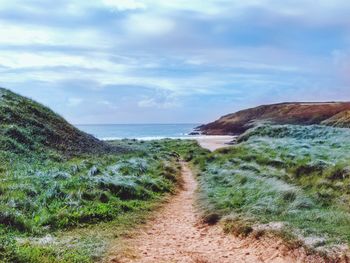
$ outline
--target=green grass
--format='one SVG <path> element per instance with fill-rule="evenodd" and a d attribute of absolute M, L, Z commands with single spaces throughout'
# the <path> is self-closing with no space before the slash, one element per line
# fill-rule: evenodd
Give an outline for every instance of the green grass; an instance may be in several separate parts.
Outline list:
<path fill-rule="evenodd" d="M 0 262 L 94 262 L 103 259 L 113 242 L 120 241 L 138 224 L 143 223 L 168 194 L 174 193 L 181 183 L 179 158 L 188 161 L 197 172 L 199 184 L 199 204 L 202 208 L 205 221 L 211 224 L 222 221 L 225 232 L 241 236 L 253 235 L 258 236 L 265 232 L 272 232 L 292 241 L 300 240 L 310 248 L 326 251 L 339 245 L 350 242 L 350 213 L 349 209 L 350 191 L 350 130 L 318 126 L 279 126 L 263 125 L 250 130 L 239 138 L 239 144 L 212 153 L 199 147 L 197 142 L 177 140 L 143 141 L 128 140 L 109 142 L 110 146 L 128 149 L 124 154 L 87 154 L 69 158 L 56 151 L 43 155 L 34 151 L 31 156 L 5 151 L 0 153 L 0 231 L 1 235 Z"/>
<path fill-rule="evenodd" d="M 233 233 L 246 235 L 253 229 L 260 229 L 264 226 L 268 229 L 282 233 L 286 236 L 302 240 L 309 246 L 313 248 L 327 248 L 350 242 L 350 187 L 350 130 L 320 126 L 262 125 L 248 131 L 238 139 L 239 144 L 229 148 L 219 150 L 206 156 L 205 161 L 201 158 L 198 162 L 202 163 L 199 174 L 201 201 L 207 215 L 215 214 L 226 222 L 226 230 L 232 229 Z"/>
<path fill-rule="evenodd" d="M 137 225 L 145 221 L 154 209 L 170 194 L 174 193 L 181 184 L 179 157 L 190 163 L 198 176 L 199 186 L 199 201 L 206 222 L 213 224 L 221 220 L 227 233 L 243 236 L 271 231 L 294 240 L 301 240 L 310 247 L 322 249 L 350 243 L 350 130 L 320 126 L 261 125 L 248 131 L 239 138 L 237 145 L 211 153 L 199 147 L 196 142 L 177 140 L 144 141 L 126 140 L 104 143 L 79 131 L 49 109 L 0 87 L 0 262 L 93 262 L 103 259 L 113 241 L 121 238 Z"/>
<path fill-rule="evenodd" d="M 115 147 L 113 148 L 98 140 L 92 136 L 80 131 L 70 124 L 60 116 L 48 108 L 30 99 L 23 97 L 8 90 L 0 88 L 0 151 L 8 152 L 31 156 L 33 152 L 46 156 L 52 154 L 54 155 L 58 153 L 64 157 L 76 156 L 87 153 L 104 153 L 108 151 L 115 153 L 125 152 L 125 149 Z"/>
<path fill-rule="evenodd" d="M 92 262 L 101 259 L 108 249 L 108 245 L 118 236 L 129 231 L 144 220 L 168 195 L 174 193 L 181 183 L 179 156 L 165 145 L 169 142 L 138 142 L 134 140 L 128 140 L 106 143 L 80 131 L 45 106 L 0 87 L 0 262 Z"/>
<path fill-rule="evenodd" d="M 84 155 L 72 158 L 53 158 L 34 153 L 30 156 L 2 151 L 0 170 L 0 228 L 3 234 L 0 250 L 0 261 L 9 262 L 90 262 L 93 258 L 90 251 L 83 251 L 78 244 L 76 250 L 67 249 L 50 244 L 41 245 L 30 241 L 43 238 L 48 235 L 53 235 L 78 228 L 88 228 L 89 226 L 113 221 L 117 224 L 121 224 L 122 219 L 132 214 L 137 218 L 148 211 L 168 194 L 174 193 L 180 183 L 180 168 L 178 155 L 164 148 L 160 149 L 156 144 L 144 144 L 131 141 L 115 143 L 122 147 L 128 145 L 130 152 L 122 154 L 102 154 Z"/>

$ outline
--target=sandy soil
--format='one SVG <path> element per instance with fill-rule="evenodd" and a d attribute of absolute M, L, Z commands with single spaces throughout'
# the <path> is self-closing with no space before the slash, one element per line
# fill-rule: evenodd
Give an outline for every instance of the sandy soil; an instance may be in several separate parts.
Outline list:
<path fill-rule="evenodd" d="M 236 138 L 233 136 L 201 136 L 196 139 L 201 146 L 201 147 L 211 150 L 209 151 L 214 151 L 217 149 L 230 146 L 229 143 L 233 141 Z"/>
<path fill-rule="evenodd" d="M 197 187 L 197 183 L 188 167 L 183 163 L 183 168 L 184 188 L 161 209 L 153 220 L 152 220 L 134 236 L 131 236 L 128 245 L 127 253 L 120 253 L 120 249 L 114 249 L 116 255 L 109 257 L 109 262 L 120 263 L 129 263 L 133 262 L 146 263 L 208 263 L 259 262 L 322 262 L 312 258 L 308 258 L 303 250 L 298 250 L 290 251 L 279 240 L 268 238 L 262 238 L 258 239 L 250 238 L 243 239 L 237 238 L 231 235 L 225 235 L 220 226 L 209 226 L 202 223 L 199 215 L 194 207 L 195 197 L 195 191 Z"/>

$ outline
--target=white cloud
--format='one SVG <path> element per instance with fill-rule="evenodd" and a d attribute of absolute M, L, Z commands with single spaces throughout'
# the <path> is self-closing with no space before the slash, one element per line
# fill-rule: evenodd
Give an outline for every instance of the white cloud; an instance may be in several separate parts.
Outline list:
<path fill-rule="evenodd" d="M 170 11 L 168 10 L 185 11 L 191 11 L 205 14 L 210 15 L 218 14 L 227 9 L 227 7 L 233 5 L 237 6 L 248 1 L 226 0 L 205 0 L 207 1 L 199 0 L 190 0 L 192 1 L 184 0 L 144 0 L 148 7 L 152 7 L 154 9 L 163 10 Z"/>
<path fill-rule="evenodd" d="M 102 0 L 102 3 L 107 6 L 113 8 L 117 9 L 119 11 L 133 10 L 140 9 L 145 9 L 146 7 L 145 3 L 141 2 L 143 1 L 131 0 Z"/>
<path fill-rule="evenodd" d="M 176 108 L 180 106 L 180 103 L 175 95 L 176 94 L 163 94 L 162 96 L 156 97 L 145 97 L 137 103 L 140 108 L 148 108 L 167 109 Z"/>
<path fill-rule="evenodd" d="M 53 47 L 56 45 L 66 45 L 72 47 L 80 46 L 87 47 L 104 48 L 110 45 L 109 40 L 111 39 L 102 37 L 103 32 L 99 32 L 95 30 L 81 28 L 77 30 L 76 28 L 57 28 L 53 29 L 42 25 L 24 25 L 6 22 L 0 22 L 0 45 L 52 45 Z M 112 40 L 114 44 L 119 43 L 115 40 Z"/>
<path fill-rule="evenodd" d="M 157 36 L 165 34 L 171 32 L 175 27 L 175 22 L 170 19 L 163 16 L 144 14 L 135 14 L 137 15 L 132 15 L 127 18 L 124 22 L 124 26 L 127 32 L 133 34 L 131 35 L 140 36 L 146 35 L 153 36 Z"/>
<path fill-rule="evenodd" d="M 10 24 L 6 23 L 0 23 L 0 35 L 2 36 L 0 39 L 0 44 L 14 44 L 18 45 L 23 44 L 40 44 L 47 43 L 51 42 L 53 35 L 54 34 L 50 32 L 41 28 L 36 28 L 24 27 Z"/>
<path fill-rule="evenodd" d="M 316 5 L 314 0 L 214 0 L 101 0 L 97 1 L 63 0 L 48 14 L 46 10 L 51 1 L 39 0 L 22 0 L 0 1 L 1 18 L 0 29 L 0 83 L 11 88 L 20 82 L 26 87 L 26 83 L 44 83 L 49 87 L 57 87 L 63 83 L 79 83 L 68 88 L 78 92 L 103 92 L 108 88 L 111 93 L 118 93 L 118 86 L 141 87 L 146 91 L 134 98 L 141 113 L 146 107 L 154 110 L 175 108 L 184 103 L 180 98 L 191 97 L 199 101 L 202 96 L 207 98 L 216 96 L 247 99 L 260 95 L 249 90 L 258 90 L 262 95 L 267 94 L 274 98 L 276 93 L 269 93 L 269 89 L 275 88 L 283 93 L 287 85 L 297 98 L 303 91 L 310 91 L 309 87 L 313 82 L 320 83 L 322 92 L 327 91 L 327 83 L 322 80 L 329 77 L 332 88 L 340 79 L 350 84 L 350 73 L 349 52 L 338 51 L 333 54 L 334 64 L 330 53 L 332 49 L 346 46 L 341 38 L 348 35 L 350 23 L 348 17 L 350 2 L 343 0 L 319 0 Z M 89 100 L 82 94 L 67 92 L 76 96 L 68 100 L 66 95 L 60 103 L 73 107 L 83 103 L 78 97 L 83 96 L 86 105 Z M 95 105 L 104 110 L 116 108 L 111 101 L 102 98 L 96 98 Z M 268 33 L 262 37 L 260 26 Z M 315 53 L 310 52 L 310 46 L 315 48 Z M 158 94 L 154 98 L 148 95 L 154 93 Z M 315 25 L 318 30 L 312 31 Z"/>

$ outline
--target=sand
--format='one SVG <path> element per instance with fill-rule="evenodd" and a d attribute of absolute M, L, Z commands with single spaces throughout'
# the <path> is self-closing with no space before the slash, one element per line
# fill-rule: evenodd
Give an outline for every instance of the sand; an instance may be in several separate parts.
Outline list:
<path fill-rule="evenodd" d="M 201 136 L 197 138 L 196 139 L 201 146 L 202 147 L 207 149 L 211 151 L 214 151 L 220 148 L 231 146 L 228 144 L 233 141 L 236 137 L 234 136 Z"/>
<path fill-rule="evenodd" d="M 132 236 L 126 241 L 127 247 L 123 253 L 120 252 L 120 248 L 115 248 L 115 255 L 111 254 L 109 258 L 108 262 L 121 263 L 129 263 L 133 262 L 146 263 L 207 263 L 260 262 L 323 262 L 319 259 L 309 257 L 300 249 L 291 251 L 283 245 L 283 241 L 273 238 L 264 237 L 259 239 L 253 238 L 247 238 L 243 239 L 229 235 L 224 234 L 220 225 L 210 226 L 201 222 L 201 218 L 194 205 L 195 201 L 195 192 L 197 187 L 197 183 L 191 171 L 184 162 L 182 163 L 184 186 L 182 190 L 167 203 L 164 206 L 157 214 L 154 219 L 148 222 L 146 226 L 136 231 L 136 235 Z"/>

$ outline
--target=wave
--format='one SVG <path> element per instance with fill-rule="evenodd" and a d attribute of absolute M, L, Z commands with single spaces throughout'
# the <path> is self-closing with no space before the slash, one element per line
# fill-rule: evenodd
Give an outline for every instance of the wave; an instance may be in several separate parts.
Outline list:
<path fill-rule="evenodd" d="M 220 139 L 233 138 L 236 136 L 222 135 L 198 135 L 192 136 L 188 135 L 186 136 L 176 136 L 172 137 L 166 136 L 155 136 L 141 137 L 129 138 L 113 137 L 109 137 L 99 138 L 100 140 L 107 141 L 118 140 L 122 140 L 126 139 L 127 140 L 137 140 L 150 141 L 154 140 L 171 139 L 191 140 L 207 139 L 211 138 Z"/>

